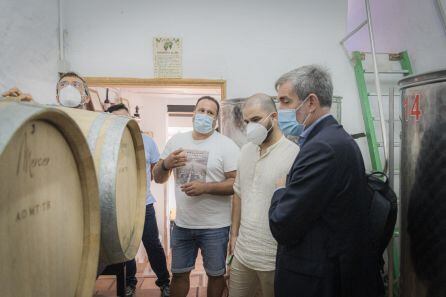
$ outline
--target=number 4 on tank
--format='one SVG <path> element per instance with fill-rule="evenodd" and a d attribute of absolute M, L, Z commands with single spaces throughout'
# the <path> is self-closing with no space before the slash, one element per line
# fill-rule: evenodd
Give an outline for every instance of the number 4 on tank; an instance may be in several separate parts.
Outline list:
<path fill-rule="evenodd" d="M 420 95 L 418 94 L 414 96 L 410 96 L 409 98 L 405 98 L 403 101 L 404 113 L 405 121 L 409 121 L 409 117 L 415 117 L 417 122 L 418 121 L 419 121 L 422 115 L 422 111 L 420 108 Z M 412 106 L 409 111 L 409 102 L 413 97 L 413 102 Z"/>

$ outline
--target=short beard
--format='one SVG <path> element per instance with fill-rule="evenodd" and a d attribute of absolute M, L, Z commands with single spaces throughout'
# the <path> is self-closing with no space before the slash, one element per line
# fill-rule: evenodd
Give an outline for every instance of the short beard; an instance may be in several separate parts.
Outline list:
<path fill-rule="evenodd" d="M 271 139 L 275 128 L 273 127 L 273 123 L 274 122 L 270 121 L 269 127 L 266 127 L 268 131 L 267 137 L 265 139 L 263 143 L 266 143 L 270 141 Z"/>

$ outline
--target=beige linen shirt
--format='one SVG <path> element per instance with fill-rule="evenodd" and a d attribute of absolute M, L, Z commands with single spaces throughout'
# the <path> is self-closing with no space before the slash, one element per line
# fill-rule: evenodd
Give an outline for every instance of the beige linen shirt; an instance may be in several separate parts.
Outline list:
<path fill-rule="evenodd" d="M 279 141 L 267 149 L 265 153 L 260 157 L 260 147 L 250 142 L 244 146 L 241 151 L 238 163 L 237 176 L 234 185 L 234 190 L 241 200 L 241 219 L 239 233 L 235 248 L 234 255 L 241 263 L 249 268 L 260 271 L 270 271 L 275 270 L 275 264 L 277 244 L 270 231 L 268 214 L 273 194 L 276 189 L 276 181 L 281 178 L 285 178 L 289 171 L 299 151 L 299 147 L 294 143 L 284 137 L 282 137 Z"/>

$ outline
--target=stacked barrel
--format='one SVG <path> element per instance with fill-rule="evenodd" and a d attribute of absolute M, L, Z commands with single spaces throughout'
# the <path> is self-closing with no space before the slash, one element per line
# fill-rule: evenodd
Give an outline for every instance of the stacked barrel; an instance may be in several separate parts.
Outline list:
<path fill-rule="evenodd" d="M 0 246 L 0 256 L 2 260 L 0 267 L 0 296 L 92 296 L 97 272 L 107 265 L 132 259 L 136 254 L 141 239 L 144 221 L 146 183 L 145 158 L 142 138 L 137 123 L 130 118 L 101 113 L 63 108 L 55 108 L 34 104 L 11 102 L 2 99 L 0 107 L 0 235 L 2 242 Z"/>

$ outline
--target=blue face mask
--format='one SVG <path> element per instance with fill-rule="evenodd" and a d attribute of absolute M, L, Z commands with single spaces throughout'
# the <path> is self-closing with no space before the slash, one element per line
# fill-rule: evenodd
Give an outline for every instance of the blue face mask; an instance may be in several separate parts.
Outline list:
<path fill-rule="evenodd" d="M 296 115 L 296 110 L 294 109 L 286 109 L 280 110 L 279 108 L 278 113 L 278 123 L 279 127 L 284 135 L 287 136 L 291 135 L 292 136 L 300 136 L 304 129 L 304 125 L 297 122 Z"/>
<path fill-rule="evenodd" d="M 207 115 L 203 114 L 195 114 L 194 123 L 194 130 L 199 133 L 202 134 L 206 134 L 210 133 L 213 129 L 213 123 L 214 119 L 211 117 Z"/>
<path fill-rule="evenodd" d="M 307 101 L 308 97 L 304 99 L 300 106 L 295 109 L 278 109 L 278 121 L 279 127 L 285 136 L 300 136 L 303 131 L 305 127 L 305 123 L 310 115 L 307 116 L 302 124 L 297 121 L 296 117 L 296 113 L 304 104 Z"/>

